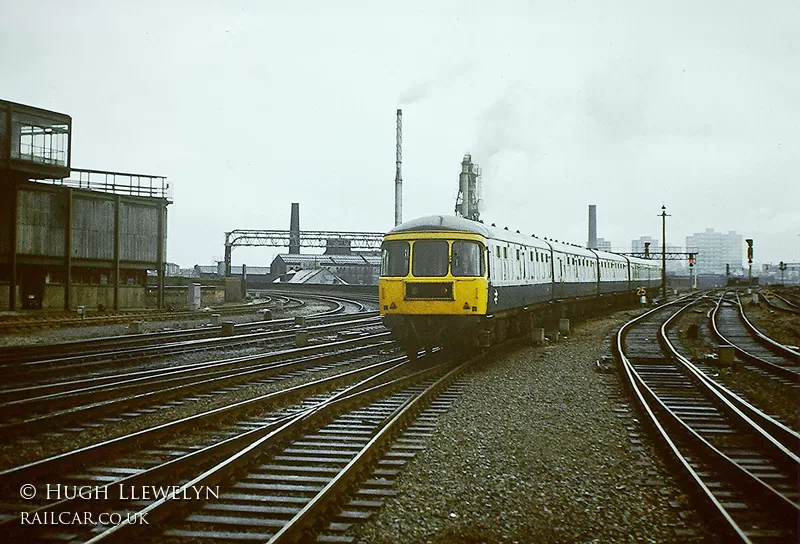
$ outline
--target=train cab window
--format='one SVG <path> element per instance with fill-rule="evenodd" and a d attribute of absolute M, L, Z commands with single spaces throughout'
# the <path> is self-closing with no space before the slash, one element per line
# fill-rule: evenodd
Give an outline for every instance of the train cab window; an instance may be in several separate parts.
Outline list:
<path fill-rule="evenodd" d="M 409 268 L 410 246 L 408 242 L 402 241 L 393 241 L 384 243 L 381 249 L 382 256 L 381 265 L 381 276 L 388 277 L 403 277 L 408 275 Z"/>
<path fill-rule="evenodd" d="M 501 249 L 498 245 L 496 248 L 497 258 L 500 258 L 501 256 Z"/>
<path fill-rule="evenodd" d="M 484 263 L 482 246 L 479 243 L 470 241 L 454 241 L 452 247 L 452 257 L 451 272 L 453 276 L 459 276 L 482 277 L 484 273 Z"/>
<path fill-rule="evenodd" d="M 425 240 L 423 241 L 415 241 L 413 249 L 413 253 L 412 274 L 417 277 L 439 277 L 446 276 L 448 271 L 449 253 L 449 245 L 447 241 L 441 240 Z"/>

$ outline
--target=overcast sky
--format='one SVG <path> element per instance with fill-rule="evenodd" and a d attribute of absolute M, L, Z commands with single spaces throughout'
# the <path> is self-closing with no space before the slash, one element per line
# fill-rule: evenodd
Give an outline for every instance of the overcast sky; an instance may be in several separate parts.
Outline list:
<path fill-rule="evenodd" d="M 586 245 L 588 204 L 598 205 L 598 236 L 610 240 L 615 250 L 630 251 L 630 240 L 645 235 L 660 238 L 662 204 L 667 207 L 667 243 L 683 246 L 687 235 L 710 228 L 755 239 L 756 261 L 800 260 L 800 1 L 787 1 L 471 2 L 463 1 L 341 2 L 111 2 L 0 1 L 0 98 L 67 113 L 73 117 L 72 167 L 164 175 L 174 185 L 174 202 L 169 208 L 168 259 L 185 267 L 223 257 L 224 232 L 236 229 L 288 229 L 291 202 L 300 202 L 302 229 L 386 231 L 394 225 L 395 110 L 403 108 L 404 219 L 453 212 L 462 155 L 469 151 L 484 173 L 485 222 Z M 278 248 L 236 248 L 233 264 L 268 265 Z"/>

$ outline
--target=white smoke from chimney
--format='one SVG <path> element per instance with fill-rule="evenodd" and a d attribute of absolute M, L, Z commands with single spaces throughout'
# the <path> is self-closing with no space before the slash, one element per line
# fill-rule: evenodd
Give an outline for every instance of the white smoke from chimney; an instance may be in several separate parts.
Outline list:
<path fill-rule="evenodd" d="M 456 62 L 447 61 L 431 74 L 424 78 L 420 78 L 402 91 L 398 99 L 398 107 L 406 106 L 427 98 L 435 93 L 436 91 L 445 89 L 455 84 L 460 84 L 469 79 L 474 70 L 474 66 L 473 62 L 464 59 Z"/>
<path fill-rule="evenodd" d="M 497 174 L 502 163 L 509 162 L 503 160 L 502 155 L 509 153 L 521 155 L 528 160 L 532 160 L 535 155 L 534 145 L 531 139 L 535 132 L 532 128 L 535 121 L 533 114 L 526 107 L 534 93 L 520 82 L 508 86 L 476 119 L 476 135 L 475 144 L 469 148 L 473 151 L 473 160 L 482 167 L 482 196 L 489 199 L 479 201 L 479 211 L 483 213 L 492 207 L 492 194 L 497 195 L 498 185 L 502 183 Z"/>

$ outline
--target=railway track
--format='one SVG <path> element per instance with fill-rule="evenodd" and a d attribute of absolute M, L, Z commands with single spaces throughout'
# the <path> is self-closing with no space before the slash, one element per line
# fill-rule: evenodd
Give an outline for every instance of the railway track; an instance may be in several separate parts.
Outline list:
<path fill-rule="evenodd" d="M 7 334 L 17 332 L 36 330 L 44 328 L 97 326 L 129 322 L 133 320 L 166 321 L 207 318 L 212 312 L 224 316 L 236 315 L 274 307 L 277 299 L 254 304 L 231 305 L 209 308 L 209 312 L 164 310 L 130 311 L 116 311 L 112 313 L 94 313 L 90 312 L 82 315 L 59 313 L 44 316 L 40 315 L 10 316 L 0 319 L 0 331 Z M 287 297 L 283 297 L 284 304 L 286 309 L 303 306 L 303 301 Z"/>
<path fill-rule="evenodd" d="M 26 538 L 99 542 L 131 539 L 142 527 L 134 521 L 146 516 L 150 523 L 158 523 L 160 538 L 179 539 L 251 540 L 266 535 L 276 541 L 301 538 L 344 495 L 367 476 L 382 453 L 391 447 L 389 461 L 375 470 L 389 470 L 381 476 L 386 476 L 420 447 L 412 437 L 400 442 L 395 437 L 466 367 L 466 363 L 451 371 L 443 365 L 411 364 L 405 357 L 378 364 L 370 376 L 323 399 L 308 397 L 290 409 L 264 419 L 241 421 L 210 433 L 214 436 L 203 441 L 195 431 L 193 436 L 183 437 L 183 442 L 157 448 L 157 459 L 140 457 L 154 454 L 149 450 L 138 451 L 126 458 L 109 461 L 101 448 L 93 452 L 93 460 L 103 454 L 102 466 L 67 475 L 58 480 L 105 488 L 108 500 L 74 500 L 37 504 L 28 515 L 88 509 L 112 511 L 133 522 L 107 527 L 58 528 L 45 534 L 23 524 L 17 516 L 8 516 L 1 526 L 5 534 Z M 143 500 L 123 491 L 159 485 L 169 485 L 182 490 L 223 489 L 204 502 L 190 503 L 178 500 Z M 3 490 L 39 475 L 39 487 L 65 461 L 58 459 L 0 474 Z M 373 507 L 377 494 L 365 491 L 361 496 L 372 500 L 352 500 L 349 508 Z M 181 428 L 197 428 L 196 422 L 173 424 L 172 436 Z M 366 483 L 368 489 L 382 489 L 382 484 Z M 85 463 L 73 457 L 71 466 Z M 357 515 L 352 510 L 339 515 Z M 117 442 L 137 440 L 127 437 Z M 337 530 L 335 522 L 327 530 Z"/>
<path fill-rule="evenodd" d="M 771 307 L 781 311 L 796 314 L 800 314 L 800 304 L 795 297 L 790 298 L 792 295 L 783 296 L 772 291 L 766 293 L 762 292 L 758 294 L 764 299 Z"/>
<path fill-rule="evenodd" d="M 793 350 L 773 340 L 754 327 L 745 315 L 738 294 L 735 295 L 735 299 L 725 297 L 727 293 L 722 293 L 710 317 L 711 321 L 711 329 L 715 337 L 734 348 L 738 356 L 748 363 L 755 366 L 761 371 L 778 378 L 789 385 L 797 386 L 800 378 L 800 353 Z"/>
<path fill-rule="evenodd" d="M 80 433 L 105 421 L 117 423 L 123 420 L 135 420 L 145 413 L 174 408 L 197 400 L 199 394 L 208 403 L 216 396 L 223 396 L 245 388 L 263 387 L 274 382 L 320 371 L 332 364 L 347 364 L 350 358 L 380 354 L 390 347 L 389 332 L 383 332 L 347 340 L 323 343 L 305 347 L 205 363 L 186 365 L 182 368 L 154 372 L 148 371 L 54 385 L 50 387 L 37 386 L 4 391 L 0 396 L 0 432 L 5 436 L 22 436 L 35 435 L 54 428 L 61 434 L 65 432 Z"/>
<path fill-rule="evenodd" d="M 672 303 L 655 309 L 625 324 L 616 335 L 615 350 L 622 364 L 623 373 L 637 403 L 678 467 L 723 525 L 726 538 L 741 542 L 795 542 L 797 538 L 797 523 L 800 512 L 798 489 L 798 473 L 800 462 L 796 453 L 800 438 L 796 432 L 755 408 L 732 392 L 710 379 L 686 358 L 679 354 L 666 331 L 681 312 L 685 311 L 694 303 L 684 298 Z"/>
<path fill-rule="evenodd" d="M 356 334 L 384 330 L 378 316 L 356 315 L 311 322 L 320 324 L 301 327 L 297 325 L 289 326 L 289 321 L 278 326 L 277 330 L 257 329 L 253 332 L 243 332 L 238 335 L 183 340 L 130 347 L 126 344 L 118 348 L 111 345 L 104 345 L 101 351 L 72 355 L 56 356 L 18 363 L 14 361 L 0 364 L 0 368 L 8 383 L 16 388 L 26 385 L 30 387 L 61 387 L 66 377 L 75 380 L 84 375 L 91 380 L 102 380 L 105 375 L 114 375 L 124 372 L 137 372 L 145 362 L 148 371 L 168 370 L 176 366 L 175 361 L 163 359 L 177 354 L 183 356 L 190 353 L 223 350 L 227 351 L 258 348 L 268 345 L 274 349 L 283 348 L 295 341 L 300 330 L 312 338 L 318 338 L 338 334 Z M 56 344 L 48 347 L 48 353 L 58 353 L 62 345 Z M 0 390 L 0 394 L 6 391 L 6 387 Z M 155 362 L 156 358 L 163 362 Z"/>
<path fill-rule="evenodd" d="M 150 347 L 154 348 L 159 345 L 197 340 L 219 336 L 223 331 L 222 325 L 189 329 L 97 338 L 49 344 L 33 344 L 18 346 L 9 346 L 0 348 L 0 360 L 4 366 L 56 358 L 62 359 L 69 355 L 87 360 L 94 354 L 101 356 L 107 355 L 112 352 L 122 352 L 125 348 L 135 352 L 135 348 Z M 334 320 L 341 320 L 346 318 L 343 313 L 365 317 L 379 315 L 374 311 L 367 311 L 363 303 L 328 297 L 314 297 L 332 304 L 331 310 L 303 317 L 307 321 L 320 324 Z M 238 335 L 256 332 L 262 332 L 266 329 L 285 328 L 295 325 L 295 317 L 274 319 L 232 325 L 232 335 Z"/>
<path fill-rule="evenodd" d="M 270 418 L 276 419 L 301 410 L 304 406 L 315 403 L 317 397 L 325 398 L 352 385 L 382 374 L 388 369 L 396 368 L 406 362 L 405 357 L 396 357 L 381 361 L 373 361 L 363 367 L 339 371 L 329 376 L 267 393 L 245 400 L 210 409 L 162 424 L 158 424 L 127 434 L 14 467 L 0 473 L 0 487 L 4 491 L 3 503 L 4 523 L 13 525 L 13 509 L 39 507 L 48 504 L 40 493 L 36 502 L 24 500 L 14 493 L 6 493 L 7 489 L 22 483 L 32 483 L 44 489 L 48 483 L 68 482 L 73 471 L 92 472 L 91 465 L 100 466 L 99 473 L 103 472 L 102 467 L 111 462 L 126 464 L 126 459 L 132 456 L 137 460 L 141 454 L 148 459 L 132 462 L 141 470 L 178 458 L 185 454 L 261 428 Z"/>

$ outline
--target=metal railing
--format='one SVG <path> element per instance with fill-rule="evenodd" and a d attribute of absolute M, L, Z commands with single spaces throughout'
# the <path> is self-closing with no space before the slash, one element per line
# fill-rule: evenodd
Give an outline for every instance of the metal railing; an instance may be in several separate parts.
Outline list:
<path fill-rule="evenodd" d="M 172 189 L 171 185 L 164 176 L 155 176 L 94 170 L 72 169 L 69 178 L 59 179 L 44 179 L 38 180 L 34 179 L 30 181 L 45 183 L 114 194 L 143 197 L 162 198 L 172 201 Z"/>

